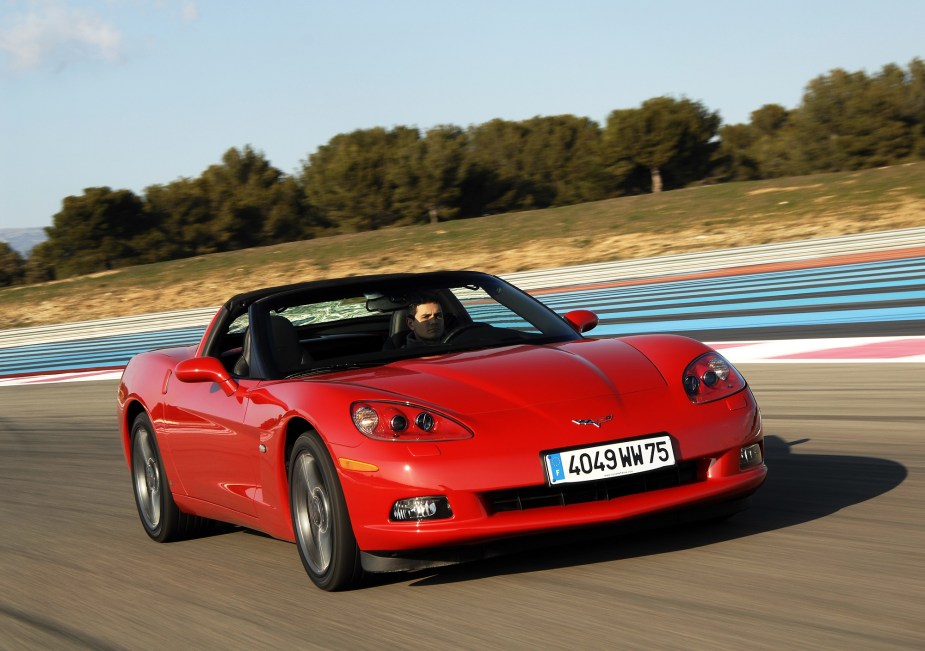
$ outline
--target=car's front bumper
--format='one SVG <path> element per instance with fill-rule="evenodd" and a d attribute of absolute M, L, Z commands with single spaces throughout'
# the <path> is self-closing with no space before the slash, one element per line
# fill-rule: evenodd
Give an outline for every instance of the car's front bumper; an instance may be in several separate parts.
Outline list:
<path fill-rule="evenodd" d="M 685 478 L 673 485 L 660 482 L 654 487 L 631 493 L 598 491 L 584 502 L 572 503 L 569 497 L 553 505 L 545 495 L 532 507 L 528 504 L 500 510 L 493 498 L 498 491 L 450 489 L 450 483 L 417 488 L 377 482 L 375 486 L 361 479 L 359 487 L 347 476 L 344 485 L 348 500 L 354 532 L 360 549 L 365 552 L 370 569 L 383 565 L 382 559 L 394 559 L 402 570 L 400 559 L 419 560 L 425 566 L 442 564 L 457 556 L 483 557 L 491 547 L 479 549 L 470 547 L 512 538 L 581 529 L 637 520 L 641 518 L 733 503 L 752 494 L 765 480 L 767 469 L 765 463 L 743 470 L 739 469 L 739 446 L 716 457 L 693 460 L 686 464 L 694 476 Z M 406 522 L 390 521 L 388 514 L 394 501 L 418 495 L 443 495 L 449 502 L 453 517 L 443 519 Z M 633 477 L 644 484 L 644 477 Z"/>
<path fill-rule="evenodd" d="M 391 551 L 361 551 L 361 560 L 364 571 L 374 573 L 412 571 L 486 559 L 541 548 L 585 543 L 607 537 L 623 536 L 647 530 L 680 525 L 689 523 L 723 519 L 748 508 L 752 499 L 747 495 L 715 502 L 709 502 L 667 511 L 577 528 L 558 529 L 474 543 L 429 548 Z"/>

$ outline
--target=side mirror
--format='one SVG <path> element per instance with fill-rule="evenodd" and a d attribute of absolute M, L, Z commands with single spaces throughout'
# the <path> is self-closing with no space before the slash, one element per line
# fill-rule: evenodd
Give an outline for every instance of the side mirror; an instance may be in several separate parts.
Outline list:
<path fill-rule="evenodd" d="M 599 322 L 599 318 L 594 312 L 587 310 L 574 310 L 565 314 L 563 318 L 568 322 L 575 331 L 579 333 L 583 333 L 591 330 L 597 326 Z"/>
<path fill-rule="evenodd" d="M 177 364 L 174 371 L 176 378 L 183 382 L 192 383 L 213 382 L 217 384 L 227 396 L 233 395 L 237 389 L 238 385 L 218 359 L 210 357 L 199 357 L 184 360 Z"/>

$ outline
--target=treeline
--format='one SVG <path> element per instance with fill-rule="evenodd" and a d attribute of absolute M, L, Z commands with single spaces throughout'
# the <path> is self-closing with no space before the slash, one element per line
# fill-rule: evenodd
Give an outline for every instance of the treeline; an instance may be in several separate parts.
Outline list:
<path fill-rule="evenodd" d="M 414 127 L 374 128 L 337 135 L 310 156 L 297 175 L 285 175 L 254 148 L 232 149 L 200 175 L 146 188 L 142 196 L 106 187 L 87 188 L 81 196 L 66 197 L 43 242 L 25 259 L 0 242 L 0 285 L 32 283 L 138 264 L 336 234 L 578 203 L 706 183 L 761 179 L 880 166 L 925 158 L 925 62 L 915 58 L 905 69 L 891 63 L 875 74 L 837 70 L 809 81 L 799 107 L 790 109 L 771 103 L 752 112 L 749 124 L 723 125 L 718 113 L 693 100 L 662 97 L 650 99 L 637 108 L 613 110 L 603 126 L 587 118 L 565 115 L 517 121 L 496 120 L 466 128 L 449 125 L 422 131 Z"/>

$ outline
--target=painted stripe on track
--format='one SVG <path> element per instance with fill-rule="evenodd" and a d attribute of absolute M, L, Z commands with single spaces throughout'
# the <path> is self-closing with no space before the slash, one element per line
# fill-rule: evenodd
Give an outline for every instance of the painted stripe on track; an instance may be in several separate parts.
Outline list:
<path fill-rule="evenodd" d="M 778 340 L 817 333 L 843 343 L 804 350 L 800 345 L 775 355 L 760 352 L 783 344 L 779 341 L 747 342 L 736 341 L 726 344 L 731 356 L 764 361 L 845 360 L 918 361 L 921 353 L 905 352 L 904 346 L 915 346 L 915 337 L 925 329 L 925 228 L 877 237 L 863 236 L 829 241 L 829 257 L 768 263 L 773 256 L 802 254 L 802 249 L 818 250 L 815 241 L 757 248 L 748 254 L 762 264 L 723 265 L 726 259 L 747 260 L 739 250 L 640 261 L 639 268 L 621 262 L 504 276 L 522 287 L 524 275 L 535 287 L 542 279 L 558 281 L 563 287 L 531 289 L 550 307 L 560 313 L 575 309 L 591 309 L 601 317 L 600 325 L 591 335 L 608 337 L 649 332 L 687 333 L 709 341 L 711 331 L 716 338 Z M 54 372 L 59 381 L 69 377 L 82 378 L 79 369 L 122 367 L 134 354 L 161 347 L 197 344 L 215 309 L 196 310 L 0 332 L 0 381 Z M 655 269 L 694 268 L 698 262 L 716 267 L 644 278 L 607 278 L 607 273 L 625 273 L 629 269 Z M 867 341 L 862 351 L 843 337 L 890 334 L 904 337 L 901 343 Z M 905 248 L 857 252 L 862 242 L 883 242 L 885 237 L 906 243 Z M 836 244 L 855 251 L 849 254 L 833 255 Z M 477 319 L 497 321 L 487 309 Z M 580 284 L 578 278 L 598 281 Z"/>

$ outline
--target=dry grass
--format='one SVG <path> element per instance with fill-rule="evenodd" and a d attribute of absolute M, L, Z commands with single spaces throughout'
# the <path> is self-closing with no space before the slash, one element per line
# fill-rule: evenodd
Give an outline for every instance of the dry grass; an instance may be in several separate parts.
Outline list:
<path fill-rule="evenodd" d="M 218 305 L 234 293 L 270 285 L 357 274 L 466 268 L 502 273 L 804 239 L 925 226 L 925 162 L 876 170 L 694 188 L 653 195 L 617 199 L 553 209 L 499 215 L 432 225 L 386 229 L 374 233 L 352 234 L 142 266 L 38 285 L 0 290 L 0 328 L 85 320 L 142 313 Z"/>

